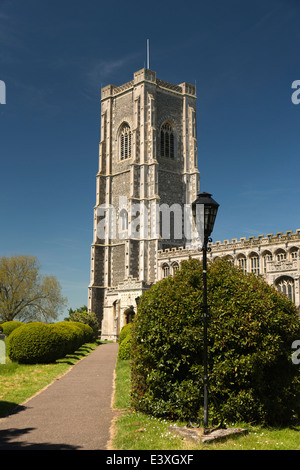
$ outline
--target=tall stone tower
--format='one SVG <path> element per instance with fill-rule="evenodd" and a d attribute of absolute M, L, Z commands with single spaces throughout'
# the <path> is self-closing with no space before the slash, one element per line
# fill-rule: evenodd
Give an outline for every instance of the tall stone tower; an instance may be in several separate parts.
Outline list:
<path fill-rule="evenodd" d="M 102 339 L 116 339 L 120 330 L 130 319 L 136 305 L 136 299 L 157 280 L 157 250 L 186 246 L 186 234 L 184 228 L 184 207 L 194 201 L 199 191 L 199 173 L 197 165 L 196 110 L 196 91 L 194 86 L 187 83 L 175 85 L 156 78 L 156 73 L 148 69 L 142 69 L 135 73 L 132 81 L 120 86 L 109 85 L 102 89 L 101 104 L 101 138 L 99 154 L 99 170 L 97 174 L 96 204 L 94 210 L 94 233 L 91 251 L 91 282 L 89 288 L 89 310 L 95 312 L 101 322 Z"/>

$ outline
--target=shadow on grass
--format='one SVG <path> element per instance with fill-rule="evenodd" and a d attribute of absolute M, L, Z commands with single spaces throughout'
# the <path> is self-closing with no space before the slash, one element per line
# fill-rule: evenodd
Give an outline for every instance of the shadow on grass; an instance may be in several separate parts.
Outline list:
<path fill-rule="evenodd" d="M 68 354 L 64 357 L 55 361 L 57 363 L 61 363 L 66 364 L 73 365 L 78 361 L 84 357 L 85 357 L 95 350 L 95 344 L 96 342 L 97 343 L 97 347 L 102 344 L 103 344 L 100 340 L 96 340 L 94 343 L 87 343 L 83 345 L 76 351 L 72 353 Z"/>

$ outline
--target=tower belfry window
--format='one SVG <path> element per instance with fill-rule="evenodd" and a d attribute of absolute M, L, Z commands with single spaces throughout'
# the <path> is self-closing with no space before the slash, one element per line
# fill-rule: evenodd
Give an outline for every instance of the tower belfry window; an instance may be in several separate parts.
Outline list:
<path fill-rule="evenodd" d="M 160 133 L 160 156 L 163 157 L 170 158 L 174 159 L 175 154 L 174 149 L 174 131 L 172 127 L 169 123 L 166 123 L 162 125 Z"/>
<path fill-rule="evenodd" d="M 123 160 L 131 157 L 131 132 L 130 128 L 128 124 L 124 124 L 120 132 L 120 156 L 121 160 Z"/>

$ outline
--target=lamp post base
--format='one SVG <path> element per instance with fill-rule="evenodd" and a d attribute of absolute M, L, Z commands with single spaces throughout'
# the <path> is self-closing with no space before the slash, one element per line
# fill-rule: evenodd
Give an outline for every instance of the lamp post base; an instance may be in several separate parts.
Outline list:
<path fill-rule="evenodd" d="M 216 429 L 208 430 L 208 434 L 204 432 L 204 428 L 190 428 L 186 426 L 182 427 L 171 426 L 167 429 L 171 432 L 182 437 L 187 440 L 196 442 L 209 443 L 228 439 L 229 438 L 247 434 L 248 430 L 240 428 L 236 428 Z"/>

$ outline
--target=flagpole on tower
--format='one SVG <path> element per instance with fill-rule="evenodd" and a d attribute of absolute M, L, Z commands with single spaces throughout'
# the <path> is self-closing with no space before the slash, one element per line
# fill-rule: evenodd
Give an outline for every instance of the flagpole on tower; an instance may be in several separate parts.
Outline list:
<path fill-rule="evenodd" d="M 147 39 L 147 69 L 150 69 L 150 61 L 149 46 L 149 39 Z"/>

